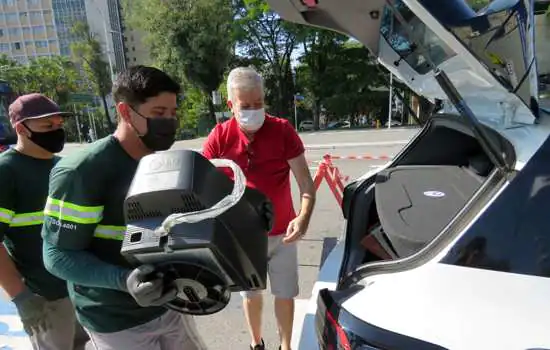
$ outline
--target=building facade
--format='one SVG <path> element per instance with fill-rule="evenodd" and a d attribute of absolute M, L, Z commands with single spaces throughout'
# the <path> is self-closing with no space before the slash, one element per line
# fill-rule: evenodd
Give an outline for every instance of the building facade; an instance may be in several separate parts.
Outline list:
<path fill-rule="evenodd" d="M 71 56 L 70 46 L 76 39 L 71 30 L 75 22 L 83 21 L 88 23 L 90 30 L 101 44 L 105 58 L 113 72 L 121 71 L 129 65 L 149 63 L 149 53 L 142 41 L 142 35 L 138 32 L 126 28 L 124 24 L 121 7 L 119 0 L 0 0 L 0 55 L 5 55 L 23 64 L 35 57 L 56 55 Z"/>
<path fill-rule="evenodd" d="M 57 55 L 61 54 L 61 50 L 62 44 L 60 39 L 54 13 L 54 3 L 60 1 L 50 0 L 0 0 L 0 55 L 4 54 L 16 60 L 21 63 L 27 63 L 30 58 L 44 56 Z"/>

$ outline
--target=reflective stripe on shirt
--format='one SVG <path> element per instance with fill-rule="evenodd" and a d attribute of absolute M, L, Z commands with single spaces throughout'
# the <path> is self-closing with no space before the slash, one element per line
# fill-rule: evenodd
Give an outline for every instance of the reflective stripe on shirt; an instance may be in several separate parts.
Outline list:
<path fill-rule="evenodd" d="M 98 225 L 94 233 L 94 237 L 99 238 L 105 239 L 118 240 L 123 241 L 126 230 L 126 226 L 101 225 Z"/>
<path fill-rule="evenodd" d="M 0 207 L 0 223 L 9 224 L 10 224 L 12 219 L 15 214 L 15 212 L 11 210 L 4 208 Z"/>
<path fill-rule="evenodd" d="M 10 227 L 21 227 L 37 225 L 43 225 L 44 215 L 42 211 L 37 212 L 31 212 L 27 213 L 15 214 L 11 220 Z"/>
<path fill-rule="evenodd" d="M 51 216 L 61 220 L 79 224 L 97 224 L 102 220 L 103 214 L 103 206 L 82 206 L 48 197 L 44 211 L 45 215 Z"/>

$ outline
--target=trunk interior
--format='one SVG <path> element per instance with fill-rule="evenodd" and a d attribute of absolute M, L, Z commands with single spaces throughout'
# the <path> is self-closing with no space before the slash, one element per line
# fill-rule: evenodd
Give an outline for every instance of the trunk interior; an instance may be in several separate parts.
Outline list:
<path fill-rule="evenodd" d="M 397 156 L 390 166 L 358 185 L 354 191 L 344 194 L 351 197 L 343 201 L 353 201 L 352 211 L 347 213 L 346 244 L 346 252 L 341 272 L 341 277 L 354 270 L 359 266 L 370 262 L 403 258 L 416 253 L 436 237 L 482 185 L 494 167 L 468 126 L 455 116 L 438 115 L 430 120 L 418 136 L 402 153 Z M 514 155 L 512 144 L 492 130 L 487 128 L 487 132 L 499 147 L 508 164 L 514 164 Z"/>

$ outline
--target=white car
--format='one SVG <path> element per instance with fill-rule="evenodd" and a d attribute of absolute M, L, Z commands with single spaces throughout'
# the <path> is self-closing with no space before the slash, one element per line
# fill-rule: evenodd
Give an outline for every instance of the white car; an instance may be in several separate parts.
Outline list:
<path fill-rule="evenodd" d="M 309 120 L 305 120 L 307 121 L 302 121 L 299 125 L 299 131 L 309 131 L 313 130 L 313 121 Z"/>
<path fill-rule="evenodd" d="M 299 350 L 330 349 L 395 350 L 460 349 L 550 349 L 550 139 L 550 116 L 539 109 L 533 2 L 529 0 L 495 1 L 483 11 L 475 13 L 461 0 L 268 0 L 270 6 L 286 20 L 335 30 L 360 40 L 383 65 L 416 92 L 431 100 L 441 100 L 443 107 L 390 163 L 354 181 L 345 188 L 343 214 L 347 221 L 344 234 L 323 265 L 313 291 L 299 341 Z"/>
<path fill-rule="evenodd" d="M 396 126 L 400 126 L 402 125 L 401 122 L 400 122 L 396 120 L 392 120 L 391 123 L 391 125 L 392 127 Z M 385 127 L 388 127 L 390 125 L 390 121 L 388 121 L 385 123 Z"/>

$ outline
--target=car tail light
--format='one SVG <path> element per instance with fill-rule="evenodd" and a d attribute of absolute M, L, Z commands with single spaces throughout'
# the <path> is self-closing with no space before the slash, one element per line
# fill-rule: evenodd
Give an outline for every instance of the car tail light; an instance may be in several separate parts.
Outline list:
<path fill-rule="evenodd" d="M 329 290 L 324 289 L 319 292 L 318 307 L 316 318 L 317 331 L 320 349 L 325 350 L 382 350 L 372 346 L 349 330 L 340 320 L 341 309 L 334 301 Z"/>
<path fill-rule="evenodd" d="M 344 330 L 338 323 L 338 322 L 332 314 L 328 309 L 325 314 L 326 319 L 328 322 L 328 324 L 325 324 L 325 334 L 332 330 L 336 334 L 336 338 L 337 344 L 327 344 L 327 350 L 351 350 L 351 345 Z M 334 346 L 337 345 L 337 347 Z"/>
<path fill-rule="evenodd" d="M 348 311 L 340 306 L 336 300 L 345 300 L 352 297 L 364 287 L 355 285 L 345 290 L 333 291 L 326 289 L 320 290 L 317 302 L 317 311 L 315 321 L 318 341 L 320 350 L 400 350 L 404 349 L 425 350 L 446 350 L 445 348 L 428 342 L 384 329 L 376 326 L 358 318 Z"/>
<path fill-rule="evenodd" d="M 4 151 L 8 150 L 9 147 L 4 145 L 1 145 L 0 143 L 0 153 L 4 152 Z"/>

